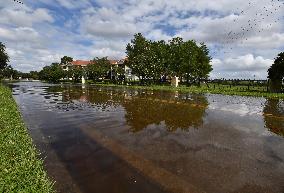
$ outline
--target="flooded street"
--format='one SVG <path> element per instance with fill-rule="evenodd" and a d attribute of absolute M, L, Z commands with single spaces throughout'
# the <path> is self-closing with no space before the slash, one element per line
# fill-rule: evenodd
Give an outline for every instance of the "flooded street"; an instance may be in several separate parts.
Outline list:
<path fill-rule="evenodd" d="M 122 193 L 168 192 L 181 193 L 284 193 L 284 101 L 260 98 L 216 95 L 194 95 L 175 92 L 140 90 L 111 87 L 56 85 L 46 84 L 38 82 L 21 82 L 12 84 L 14 95 L 33 140 L 45 159 L 45 165 L 49 175 L 56 182 L 55 186 L 58 192 L 74 192 Z"/>

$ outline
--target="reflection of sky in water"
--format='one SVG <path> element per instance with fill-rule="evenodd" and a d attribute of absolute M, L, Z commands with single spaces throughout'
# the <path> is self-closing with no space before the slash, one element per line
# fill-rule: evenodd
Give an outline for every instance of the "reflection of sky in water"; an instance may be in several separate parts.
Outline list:
<path fill-rule="evenodd" d="M 219 95 L 208 95 L 208 97 L 207 97 L 210 102 L 209 109 L 216 110 L 220 110 L 222 111 L 234 113 L 241 116 L 254 115 L 261 115 L 265 104 L 266 99 L 262 98 L 245 97 L 237 96 L 224 96 L 220 97 Z"/>

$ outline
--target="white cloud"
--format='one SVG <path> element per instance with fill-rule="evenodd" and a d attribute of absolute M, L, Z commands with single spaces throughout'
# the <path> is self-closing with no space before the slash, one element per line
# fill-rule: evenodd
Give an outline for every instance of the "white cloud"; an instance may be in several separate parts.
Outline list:
<path fill-rule="evenodd" d="M 10 40 L 8 41 L 25 42 L 31 43 L 34 42 L 39 41 L 39 37 L 40 39 L 38 32 L 33 29 L 34 28 L 22 27 L 9 29 L 0 27 L 0 37 L 3 39 Z"/>
<path fill-rule="evenodd" d="M 54 21 L 52 16 L 49 14 L 48 10 L 40 8 L 35 10 L 30 11 L 23 9 L 6 9 L 2 8 L 4 9 L 0 9 L 0 16 L 1 14 L 0 20 L 0 24 L 6 24 L 18 26 L 27 27 L 31 27 L 33 24 L 43 22 L 52 22 Z"/>
<path fill-rule="evenodd" d="M 103 57 L 107 56 L 110 59 L 120 59 L 124 57 L 124 53 L 123 55 L 121 51 L 116 51 L 110 48 L 98 48 L 94 49 L 91 49 L 93 50 L 89 53 L 93 56 L 96 57 Z"/>
<path fill-rule="evenodd" d="M 37 70 L 53 62 L 58 62 L 62 56 L 63 55 L 55 54 L 49 50 L 39 49 L 27 49 L 29 50 L 28 52 L 24 50 L 22 51 L 18 49 L 14 49 L 8 48 L 7 51 L 10 57 L 10 62 L 14 64 L 13 66 L 18 69 L 20 69 L 23 71 Z M 34 62 L 29 62 L 32 61 Z"/>
<path fill-rule="evenodd" d="M 84 8 L 90 6 L 91 6 L 91 5 L 90 1 L 86 0 L 78 0 L 80 1 L 76 0 L 57 0 L 58 3 L 62 6 L 69 9 L 75 9 Z"/>
<path fill-rule="evenodd" d="M 248 39 L 245 46 L 253 48 L 255 47 L 265 49 L 271 49 L 283 46 L 284 44 L 284 33 L 272 33 L 264 36 L 255 36 Z"/>
<path fill-rule="evenodd" d="M 235 58 L 227 58 L 222 61 L 217 59 L 216 61 L 216 59 L 212 61 L 213 67 L 217 70 L 236 71 L 253 71 L 264 70 L 271 66 L 273 62 L 273 60 L 269 59 L 264 59 L 263 57 L 259 56 L 255 57 L 251 54 L 246 54 L 248 55 L 240 56 L 239 56 Z"/>
<path fill-rule="evenodd" d="M 213 59 L 211 63 L 213 67 L 214 71 L 211 74 L 211 78 L 252 78 L 265 79 L 267 76 L 267 69 L 273 64 L 273 60 L 269 59 L 264 59 L 263 57 L 259 56 L 256 57 L 251 54 L 246 54 L 248 55 L 239 56 L 235 58 L 226 58 L 223 60 L 217 59 Z"/>
<path fill-rule="evenodd" d="M 42 4 L 58 8 L 64 8 L 69 9 L 73 11 L 77 9 L 87 8 L 88 7 L 92 6 L 92 0 L 37 0 L 37 2 L 34 2 L 34 0 L 25 0 L 30 4 L 42 3 Z"/>
<path fill-rule="evenodd" d="M 219 0 L 218 2 L 209 0 L 190 1 L 186 0 L 174 0 L 170 1 L 164 0 L 123 0 L 119 1 L 115 0 L 40 0 L 36 1 L 26 0 L 24 5 L 19 5 L 10 1 L 2 1 L 0 7 L 0 39 L 6 44 L 13 59 L 11 61 L 12 65 L 20 67 L 16 64 L 26 64 L 21 67 L 26 70 L 31 67 L 39 69 L 43 64 L 48 64 L 57 60 L 63 55 L 69 55 L 76 59 L 90 59 L 97 56 L 108 56 L 112 58 L 124 57 L 126 44 L 130 41 L 134 33 L 141 32 L 148 38 L 155 40 L 168 40 L 175 36 L 181 36 L 185 39 L 194 39 L 198 42 L 202 41 L 209 45 L 214 58 L 212 62 L 214 70 L 211 75 L 227 77 L 233 76 L 250 77 L 254 75 L 266 79 L 266 72 L 274 57 L 283 49 L 284 41 L 284 25 L 283 20 L 284 6 L 279 6 L 282 2 L 267 0 Z"/>
<path fill-rule="evenodd" d="M 155 29 L 153 30 L 147 34 L 147 37 L 154 40 L 161 40 L 170 41 L 168 40 L 172 39 L 172 37 L 164 33 L 162 30 L 158 29 Z"/>
<path fill-rule="evenodd" d="M 115 38 L 126 38 L 132 36 L 134 33 L 139 31 L 134 23 L 131 22 L 123 19 L 120 14 L 115 12 L 114 10 L 106 8 L 96 8 L 94 9 L 90 9 L 85 12 L 85 16 L 83 16 L 82 21 L 82 28 L 83 32 L 85 32 L 90 35 L 93 35 L 94 37 Z"/>

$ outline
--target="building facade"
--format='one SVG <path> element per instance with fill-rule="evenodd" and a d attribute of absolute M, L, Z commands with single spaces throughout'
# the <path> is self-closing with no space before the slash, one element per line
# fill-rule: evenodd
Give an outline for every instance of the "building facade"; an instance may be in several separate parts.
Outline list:
<path fill-rule="evenodd" d="M 127 80 L 138 80 L 139 78 L 132 73 L 132 69 L 125 65 L 125 60 L 127 59 L 122 59 L 118 60 L 109 60 L 110 64 L 111 64 L 110 73 L 109 72 L 111 80 L 115 75 L 121 76 L 125 76 L 123 77 Z M 64 71 L 68 71 L 73 67 L 77 67 L 84 68 L 90 65 L 95 63 L 93 61 L 79 60 L 74 60 L 76 61 L 69 62 L 65 64 L 61 64 L 61 66 Z M 114 69 L 118 67 L 120 68 L 124 71 L 123 72 L 122 74 L 116 74 L 114 73 Z"/>

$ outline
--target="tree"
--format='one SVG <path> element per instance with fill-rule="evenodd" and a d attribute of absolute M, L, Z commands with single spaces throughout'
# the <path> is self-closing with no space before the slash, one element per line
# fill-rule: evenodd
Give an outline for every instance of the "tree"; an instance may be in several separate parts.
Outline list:
<path fill-rule="evenodd" d="M 149 64 L 145 67 L 148 69 L 147 72 L 147 77 L 155 82 L 156 82 L 161 79 L 161 77 L 166 75 L 168 71 L 167 68 L 168 64 L 167 66 L 168 57 L 167 59 L 168 54 L 167 50 L 167 46 L 165 42 L 166 41 L 159 41 L 155 42 L 150 41 L 150 45 L 149 48 L 150 48 L 146 54 L 148 62 L 147 63 Z"/>
<path fill-rule="evenodd" d="M 93 79 L 91 80 L 97 81 L 104 78 L 108 75 L 108 73 L 110 70 L 110 65 L 111 67 L 110 61 L 106 58 L 108 57 L 99 58 L 97 57 L 93 59 L 93 64 L 87 66 L 86 71 L 88 79 Z"/>
<path fill-rule="evenodd" d="M 209 50 L 206 45 L 202 42 L 199 46 L 195 41 L 191 40 L 185 41 L 180 37 L 176 37 L 171 40 L 167 43 L 164 41 L 154 41 L 148 40 L 139 33 L 134 35 L 134 40 L 133 38 L 126 48 L 126 52 L 128 59 L 125 64 L 131 68 L 133 73 L 137 75 L 142 81 L 147 80 L 151 80 L 154 82 L 161 79 L 161 77 L 173 76 L 177 76 L 181 78 L 185 78 L 189 86 L 189 81 L 199 82 L 199 86 L 201 79 L 208 79 L 209 74 L 212 70 L 212 66 L 210 64 L 211 58 L 209 55 Z"/>
<path fill-rule="evenodd" d="M 179 51 L 181 57 L 179 67 L 180 65 L 180 70 L 179 70 L 181 74 L 180 76 L 185 77 L 187 84 L 188 86 L 190 81 L 191 80 L 196 80 L 198 77 L 196 71 L 197 73 L 197 65 L 198 61 L 197 60 L 199 49 L 195 41 L 190 40 L 189 41 L 183 42 Z"/>
<path fill-rule="evenodd" d="M 140 33 L 134 35 L 134 39 L 131 40 L 131 43 L 127 44 L 126 51 L 127 56 L 128 60 L 125 62 L 127 66 L 131 68 L 133 73 L 137 75 L 142 82 L 145 80 L 146 76 L 148 73 L 149 60 L 148 59 L 148 52 L 150 48 L 150 42 Z"/>
<path fill-rule="evenodd" d="M 72 78 L 74 82 L 79 82 L 81 79 L 84 73 L 84 69 L 82 67 L 78 66 L 72 66 L 66 74 L 68 78 Z"/>
<path fill-rule="evenodd" d="M 123 81 L 125 81 L 125 70 L 124 65 L 114 65 L 112 68 L 112 76 L 116 77 L 115 78 L 115 82 L 117 82 L 117 81 L 121 83 Z"/>
<path fill-rule="evenodd" d="M 22 79 L 26 79 L 30 78 L 30 74 L 29 73 L 19 72 L 18 73 L 18 77 L 21 77 Z"/>
<path fill-rule="evenodd" d="M 271 67 L 268 70 L 268 77 L 270 81 L 269 82 L 270 92 L 274 92 L 278 93 L 281 92 L 283 78 L 284 76 L 284 52 L 280 52 L 282 53 L 279 53 Z"/>
<path fill-rule="evenodd" d="M 209 75 L 209 74 L 213 69 L 211 64 L 210 63 L 212 58 L 209 55 L 209 50 L 205 44 L 203 43 L 202 42 L 200 47 L 198 47 L 198 48 L 195 65 L 197 66 L 194 66 L 194 69 L 192 74 L 194 78 L 198 80 L 198 84 L 200 85 L 200 80 L 203 79 L 208 79 Z"/>
<path fill-rule="evenodd" d="M 35 71 L 30 71 L 29 74 L 29 78 L 32 78 L 34 80 L 38 80 L 39 78 L 39 72 Z"/>
<path fill-rule="evenodd" d="M 5 78 L 13 79 L 17 79 L 19 75 L 19 72 L 17 70 L 13 69 L 14 68 L 10 65 L 9 65 L 3 69 L 1 74 L 0 75 L 1 76 Z"/>
<path fill-rule="evenodd" d="M 66 64 L 73 61 L 73 58 L 71 57 L 65 56 L 61 58 L 61 64 Z"/>
<path fill-rule="evenodd" d="M 45 80 L 51 82 L 57 82 L 61 79 L 64 78 L 65 74 L 59 63 L 53 63 L 49 66 L 45 66 L 39 73 L 39 77 L 41 80 Z"/>
<path fill-rule="evenodd" d="M 169 58 L 168 57 L 170 71 L 173 76 L 179 76 L 180 78 L 185 77 L 188 86 L 190 81 L 197 81 L 200 85 L 200 79 L 208 79 L 209 74 L 212 70 L 212 67 L 210 63 L 211 59 L 209 55 L 209 50 L 206 45 L 202 42 L 199 47 L 194 40 L 189 40 L 184 42 L 182 38 L 177 37 L 172 39 L 169 43 L 169 47 L 170 53 L 168 54 Z"/>
<path fill-rule="evenodd" d="M 6 53 L 6 49 L 5 45 L 1 42 L 0 43 L 0 71 L 4 69 L 8 66 L 9 58 L 8 54 Z"/>
<path fill-rule="evenodd" d="M 126 48 L 126 52 L 128 60 L 124 63 L 133 70 L 131 71 L 139 77 L 141 83 L 149 80 L 153 82 L 160 80 L 162 76 L 164 76 L 169 73 L 168 64 L 168 45 L 163 41 L 154 41 L 148 40 L 140 33 L 134 35 L 134 39 L 128 44 Z"/>
<path fill-rule="evenodd" d="M 181 55 L 183 54 L 182 51 L 183 39 L 179 37 L 176 37 L 169 41 L 169 48 L 170 52 L 168 58 L 169 65 L 170 71 L 172 76 L 177 76 L 181 77 L 183 73 L 181 68 L 183 56 Z"/>

